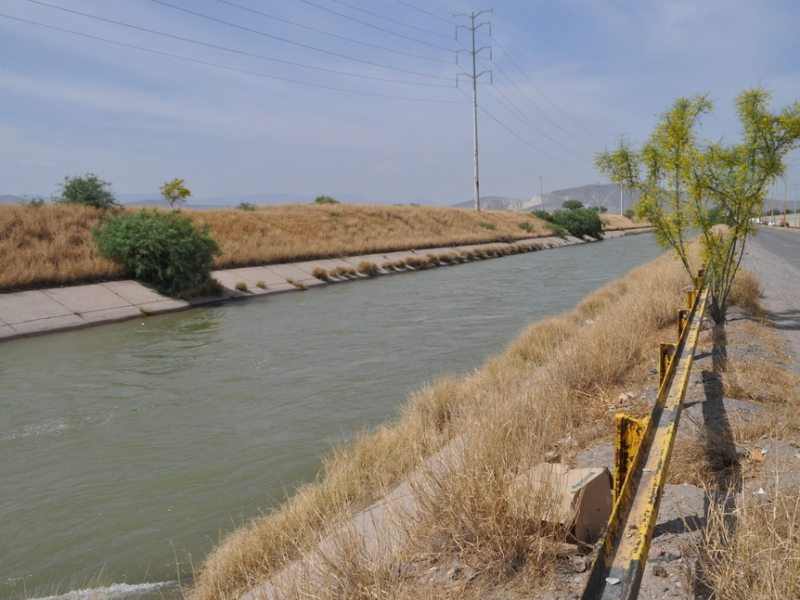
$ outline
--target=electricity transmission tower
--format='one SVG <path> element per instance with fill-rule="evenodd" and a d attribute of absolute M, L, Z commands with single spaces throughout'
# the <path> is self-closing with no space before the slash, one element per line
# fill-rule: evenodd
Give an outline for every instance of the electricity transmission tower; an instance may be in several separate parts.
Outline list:
<path fill-rule="evenodd" d="M 457 74 L 457 85 L 459 75 L 466 76 L 472 80 L 473 101 L 473 122 L 474 156 L 474 207 L 476 212 L 480 212 L 479 166 L 478 165 L 478 131 L 477 108 L 477 81 L 480 76 L 488 71 L 483 71 L 479 73 L 476 70 L 476 57 L 482 50 L 489 49 L 491 59 L 491 47 L 483 47 L 476 49 L 475 38 L 475 31 L 484 25 L 488 25 L 491 33 L 491 25 L 488 21 L 476 25 L 475 20 L 479 15 L 491 11 L 491 9 L 476 13 L 464 14 L 455 14 L 454 17 L 466 17 L 470 19 L 471 25 L 456 25 L 456 39 L 458 39 L 458 28 L 465 28 L 471 32 L 471 46 L 472 50 L 459 50 L 458 53 L 463 52 L 471 56 L 472 68 L 472 74 L 464 72 Z M 491 77 L 491 71 L 488 72 Z"/>

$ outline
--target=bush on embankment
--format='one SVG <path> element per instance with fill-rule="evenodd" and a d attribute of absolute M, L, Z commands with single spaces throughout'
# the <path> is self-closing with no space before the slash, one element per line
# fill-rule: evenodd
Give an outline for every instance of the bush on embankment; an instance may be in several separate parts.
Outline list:
<path fill-rule="evenodd" d="M 293 579 L 296 589 L 286 597 L 304 596 L 317 598 L 354 597 L 408 598 L 429 597 L 445 598 L 488 597 L 491 593 L 512 596 L 544 588 L 556 578 L 556 556 L 566 533 L 542 528 L 542 519 L 519 517 L 512 485 L 518 473 L 556 453 L 567 463 L 579 449 L 612 437 L 615 416 L 607 410 L 622 391 L 651 384 L 660 340 L 673 339 L 677 309 L 684 305 L 686 278 L 679 264 L 665 256 L 594 292 L 572 312 L 530 326 L 502 352 L 473 374 L 461 379 L 446 377 L 415 392 L 395 422 L 359 436 L 347 446 L 334 449 L 318 481 L 298 491 L 283 507 L 228 535 L 202 564 L 190 600 L 234 600 L 258 583 L 267 580 L 318 543 L 321 532 L 384 495 L 452 439 L 466 439 L 457 467 L 446 476 L 428 471 L 424 484 L 413 489 L 423 499 L 407 545 L 379 564 L 363 559 L 362 550 L 351 539 L 340 540 L 344 555 L 334 565 L 338 587 L 324 586 L 321 579 Z M 452 567 L 466 574 L 458 583 L 425 575 L 435 568 L 442 574 Z"/>
<path fill-rule="evenodd" d="M 142 210 L 137 213 L 116 215 L 101 220 L 97 228 L 91 231 L 101 256 L 123 266 L 126 274 L 138 280 L 153 284 L 158 292 L 169 295 L 177 295 L 194 292 L 202 288 L 210 279 L 209 266 L 215 258 L 221 255 L 219 245 L 209 234 L 209 228 L 207 223 L 201 228 L 196 227 L 191 216 L 187 216 L 179 211 Z"/>
<path fill-rule="evenodd" d="M 322 205 L 261 206 L 252 211 L 230 210 L 193 211 L 184 209 L 184 214 L 193 216 L 200 227 L 208 223 L 211 235 L 219 242 L 224 255 L 214 261 L 212 268 L 229 268 L 321 258 L 453 245 L 515 240 L 549 235 L 541 223 L 527 213 L 511 211 L 485 211 L 479 214 L 465 209 L 426 207 L 391 207 L 364 205 Z M 8 291 L 121 278 L 124 272 L 119 266 L 100 257 L 92 242 L 90 232 L 107 212 L 87 206 L 45 204 L 41 206 L 0 204 L 0 291 Z M 634 225 L 625 219 L 611 228 L 625 228 Z M 480 226 L 479 221 L 497 224 L 493 231 Z M 524 222 L 532 222 L 531 230 L 522 230 L 518 225 Z M 134 209 L 120 209 L 113 214 L 135 213 Z"/>

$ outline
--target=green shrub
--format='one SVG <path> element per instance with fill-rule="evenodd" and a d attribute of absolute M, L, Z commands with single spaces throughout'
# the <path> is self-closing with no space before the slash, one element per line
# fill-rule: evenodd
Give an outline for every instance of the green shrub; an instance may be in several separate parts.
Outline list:
<path fill-rule="evenodd" d="M 207 283 L 210 277 L 208 269 L 214 258 L 222 254 L 219 244 L 210 236 L 208 223 L 200 229 L 194 226 L 192 217 L 175 212 L 142 209 L 139 213 L 120 215 L 105 219 L 91 233 L 101 256 L 121 265 L 136 279 L 154 284 L 157 292 L 173 295 L 200 287 Z"/>
<path fill-rule="evenodd" d="M 314 203 L 319 204 L 340 204 L 340 202 L 332 197 L 324 195 L 317 197 L 314 201 Z"/>
<path fill-rule="evenodd" d="M 532 214 L 546 222 L 545 227 L 558 237 L 565 237 L 567 233 L 580 238 L 587 236 L 602 240 L 604 223 L 599 215 L 600 211 L 596 208 L 585 208 L 576 206 L 581 203 L 576 200 L 569 200 L 564 202 L 565 210 L 558 210 L 551 213 L 541 210 L 533 210 Z"/>
<path fill-rule="evenodd" d="M 59 185 L 61 189 L 60 195 L 55 198 L 56 203 L 85 205 L 103 209 L 119 206 L 111 189 L 111 183 L 101 180 L 96 175 L 88 173 L 83 176 L 65 177 L 64 183 Z"/>
<path fill-rule="evenodd" d="M 491 222 L 479 221 L 478 224 L 481 227 L 490 230 L 495 230 L 497 226 L 496 225 L 496 224 Z"/>
<path fill-rule="evenodd" d="M 533 232 L 533 227 L 531 223 L 527 221 L 518 224 L 518 227 L 523 230 L 529 233 Z"/>
<path fill-rule="evenodd" d="M 239 210 L 248 211 L 255 211 L 257 206 L 253 204 L 248 202 L 240 202 L 235 208 Z"/>

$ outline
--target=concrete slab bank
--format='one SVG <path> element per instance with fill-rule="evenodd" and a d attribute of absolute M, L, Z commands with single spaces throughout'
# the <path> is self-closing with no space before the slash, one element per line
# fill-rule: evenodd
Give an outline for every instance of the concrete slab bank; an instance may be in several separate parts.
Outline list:
<path fill-rule="evenodd" d="M 337 283 L 368 278 L 367 275 L 358 274 L 342 280 L 321 281 L 312 275 L 314 269 L 320 267 L 330 271 L 338 267 L 356 268 L 363 260 L 378 264 L 433 254 L 456 253 L 481 247 L 501 247 L 510 245 L 502 243 L 435 248 L 292 263 L 216 271 L 211 274 L 223 285 L 223 296 L 205 297 L 181 300 L 161 295 L 145 284 L 132 280 L 0 294 L 0 341 L 120 321 L 188 309 L 202 305 L 254 297 L 262 297 Z M 547 237 L 516 241 L 517 244 L 536 243 L 548 248 L 587 243 L 577 238 Z M 605 238 L 612 238 L 650 231 L 649 228 L 605 232 Z M 410 268 L 399 272 L 410 272 L 417 269 Z"/>

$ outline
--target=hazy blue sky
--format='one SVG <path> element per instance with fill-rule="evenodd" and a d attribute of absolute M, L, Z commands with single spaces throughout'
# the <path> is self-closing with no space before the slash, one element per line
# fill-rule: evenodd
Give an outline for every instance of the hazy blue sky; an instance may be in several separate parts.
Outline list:
<path fill-rule="evenodd" d="M 65 175 L 93 172 L 112 183 L 116 192 L 154 192 L 165 180 L 182 177 L 197 198 L 276 191 L 311 195 L 357 193 L 381 202 L 450 204 L 472 198 L 472 137 L 471 82 L 457 73 L 471 66 L 463 52 L 455 65 L 456 51 L 470 45 L 469 31 L 454 27 L 470 20 L 452 14 L 492 9 L 477 20 L 492 22 L 478 30 L 478 45 L 492 48 L 481 53 L 478 68 L 494 73 L 481 77 L 478 94 L 482 194 L 527 198 L 539 192 L 541 174 L 545 191 L 603 181 L 593 167 L 592 155 L 624 134 L 637 143 L 646 137 L 659 114 L 678 96 L 707 92 L 717 103 L 717 112 L 705 120 L 707 135 L 737 137 L 732 98 L 744 88 L 763 84 L 781 107 L 800 98 L 800 3 L 795 0 L 497 0 L 480 4 L 447 0 L 1 0 L 0 11 L 0 193 L 51 195 Z M 790 171 L 790 186 L 800 182 L 800 159 Z"/>

